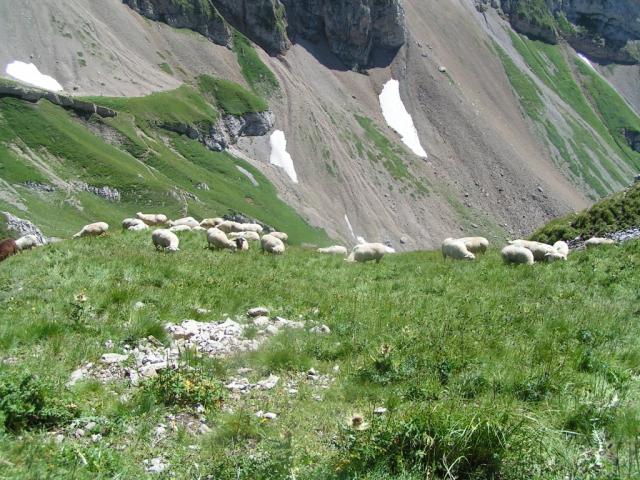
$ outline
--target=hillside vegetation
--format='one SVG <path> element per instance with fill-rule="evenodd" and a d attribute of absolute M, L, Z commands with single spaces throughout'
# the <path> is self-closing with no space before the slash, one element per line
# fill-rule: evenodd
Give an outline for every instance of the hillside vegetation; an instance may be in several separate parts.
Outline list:
<path fill-rule="evenodd" d="M 169 466 L 158 478 L 358 478 L 379 479 L 468 478 L 479 479 L 636 478 L 640 474 L 636 447 L 640 425 L 638 396 L 640 243 L 571 254 L 568 261 L 524 267 L 505 267 L 495 249 L 475 262 L 445 262 L 436 251 L 389 255 L 379 264 L 348 264 L 341 260 L 291 246 L 283 256 L 266 256 L 255 249 L 243 255 L 203 250 L 204 238 L 195 232 L 184 234 L 178 254 L 155 253 L 147 233 L 125 232 L 101 238 L 62 242 L 12 257 L 0 265 L 0 426 L 1 476 L 7 478 L 145 478 L 146 460 L 159 457 Z M 183 367 L 133 387 L 125 379 L 104 384 L 90 378 L 65 388 L 70 373 L 86 362 L 98 362 L 103 352 L 121 352 L 151 335 L 168 346 L 164 324 L 194 317 L 201 321 L 223 320 L 227 314 L 246 324 L 245 310 L 262 304 L 270 308 L 272 314 L 306 322 L 305 329 L 280 331 L 257 351 L 223 359 L 202 358 L 187 350 L 182 355 Z M 233 377 L 247 376 L 253 383 L 271 374 L 281 377 L 274 389 L 233 395 L 221 386 Z M 203 415 L 210 430 L 198 435 L 184 425 L 184 419 Z M 275 421 L 255 417 L 260 410 L 278 413 Z M 327 335 L 307 330 L 323 323 L 331 329 Z M 309 379 L 305 372 L 312 367 L 326 382 Z M 352 415 L 363 415 L 363 428 L 354 428 Z M 206 405 L 204 413 L 196 413 L 194 403 Z M 252 368 L 239 376 L 238 367 Z M 372 413 L 381 406 L 387 413 Z"/>

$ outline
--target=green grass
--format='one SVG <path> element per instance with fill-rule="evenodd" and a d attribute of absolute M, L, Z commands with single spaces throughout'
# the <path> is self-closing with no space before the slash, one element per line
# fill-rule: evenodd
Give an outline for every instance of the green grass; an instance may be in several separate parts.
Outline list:
<path fill-rule="evenodd" d="M 495 249 L 475 262 L 444 261 L 436 251 L 386 256 L 379 265 L 353 265 L 292 246 L 280 257 L 264 256 L 254 249 L 243 255 L 203 250 L 204 238 L 196 233 L 182 235 L 181 251 L 176 254 L 155 253 L 146 233 L 112 233 L 109 237 L 65 242 L 9 258 L 0 270 L 0 341 L 2 359 L 15 359 L 0 363 L 1 378 L 20 378 L 29 373 L 41 380 L 45 401 L 73 399 L 74 409 L 62 412 L 84 422 L 92 419 L 103 439 L 95 443 L 72 435 L 76 424 L 58 415 L 55 428 L 67 433 L 63 443 L 54 443 L 47 426 L 0 434 L 1 475 L 8 478 L 145 478 L 143 460 L 161 456 L 169 463 L 173 478 L 297 478 L 423 479 L 428 478 L 520 479 L 531 478 L 632 479 L 640 474 L 635 447 L 640 430 L 637 376 L 640 354 L 638 303 L 640 243 L 572 254 L 567 262 L 520 267 L 505 267 Z M 197 390 L 177 380 L 133 388 L 123 381 L 105 385 L 86 380 L 68 390 L 64 385 L 70 373 L 85 361 L 95 362 L 105 350 L 104 341 L 113 340 L 113 352 L 152 333 L 167 341 L 161 332 L 162 323 L 196 317 L 195 307 L 211 308 L 210 320 L 238 314 L 255 305 L 268 305 L 274 314 L 329 325 L 330 335 L 311 334 L 305 330 L 281 332 L 256 352 L 221 360 L 187 359 L 198 371 Z M 167 423 L 166 415 L 192 411 L 184 395 L 206 396 L 234 374 L 238 367 L 251 367 L 251 382 L 274 373 L 282 378 L 276 389 L 224 399 L 229 412 L 209 408 L 205 414 L 212 432 L 199 436 L 179 428 L 160 441 L 154 441 L 157 423 Z M 310 366 L 335 378 L 326 390 L 303 378 Z M 349 428 L 349 417 L 360 412 L 370 428 L 360 431 Z M 278 412 L 274 422 L 258 420 L 253 413 L 259 410 Z M 596 466 L 597 435 L 604 439 L 600 466 Z M 288 394 L 288 381 L 296 381 L 298 394 Z M 81 292 L 87 297 L 79 309 L 75 296 Z M 372 414 L 379 405 L 389 409 L 385 415 Z M 146 304 L 142 310 L 132 308 L 138 300 Z"/>
<path fill-rule="evenodd" d="M 547 5 L 545 0 L 516 0 L 513 14 L 519 18 L 526 21 L 531 24 L 540 28 L 551 31 L 555 30 L 556 26 L 556 22 Z"/>
<path fill-rule="evenodd" d="M 161 70 L 170 75 L 174 75 L 174 73 L 171 67 L 168 63 L 164 62 L 162 64 L 161 62 L 158 66 Z"/>
<path fill-rule="evenodd" d="M 600 201 L 588 209 L 576 214 L 571 214 L 553 221 L 533 233 L 532 239 L 548 243 L 552 243 L 561 239 L 565 240 L 574 238 L 578 236 L 587 237 L 605 234 L 640 226 L 640 184 L 636 184 L 623 191 L 612 195 Z"/>
<path fill-rule="evenodd" d="M 233 38 L 233 48 L 237 56 L 237 60 L 245 79 L 254 92 L 261 96 L 268 97 L 277 94 L 280 88 L 277 79 L 271 70 L 262 61 L 248 38 L 238 31 L 234 31 Z"/>
<path fill-rule="evenodd" d="M 269 107 L 266 101 L 262 98 L 248 91 L 242 86 L 230 81 L 217 79 L 203 74 L 198 81 L 201 92 L 214 98 L 218 108 L 228 114 L 235 115 L 242 115 L 252 112 L 265 112 Z"/>
<path fill-rule="evenodd" d="M 378 129 L 370 118 L 355 114 L 355 117 L 358 123 L 365 133 L 366 138 L 372 143 L 376 151 L 374 152 L 369 152 L 372 162 L 381 162 L 390 174 L 397 180 L 410 177 L 410 173 L 403 159 L 404 152 L 399 146 L 395 145 Z"/>

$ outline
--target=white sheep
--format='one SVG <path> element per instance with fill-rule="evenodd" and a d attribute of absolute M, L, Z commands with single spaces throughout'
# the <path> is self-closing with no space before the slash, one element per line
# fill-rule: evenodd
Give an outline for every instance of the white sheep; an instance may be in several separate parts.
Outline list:
<path fill-rule="evenodd" d="M 209 248 L 219 249 L 226 248 L 232 250 L 236 250 L 237 248 L 235 241 L 229 240 L 224 232 L 219 229 L 214 227 L 207 230 L 207 240 Z"/>
<path fill-rule="evenodd" d="M 449 257 L 450 258 L 460 260 L 475 260 L 475 255 L 468 250 L 464 242 L 459 239 L 448 238 L 443 241 L 441 248 L 442 254 L 445 259 Z"/>
<path fill-rule="evenodd" d="M 260 235 L 256 232 L 246 231 L 242 231 L 244 232 L 232 232 L 227 235 L 231 239 L 241 238 L 240 237 L 244 238 L 248 241 L 259 241 L 260 239 Z"/>
<path fill-rule="evenodd" d="M 540 242 L 517 239 L 518 240 L 509 241 L 510 245 L 520 246 L 530 250 L 533 254 L 535 261 L 540 261 L 544 260 L 547 253 L 551 253 L 556 252 L 553 246 L 546 244 Z"/>
<path fill-rule="evenodd" d="M 31 249 L 40 245 L 37 236 L 30 234 L 25 235 L 19 238 L 15 241 L 17 249 L 20 251 L 24 250 Z"/>
<path fill-rule="evenodd" d="M 242 237 L 237 238 L 232 241 L 235 242 L 237 250 L 241 251 L 245 251 L 249 250 L 249 243 L 246 238 Z"/>
<path fill-rule="evenodd" d="M 175 225 L 170 227 L 169 230 L 176 233 L 187 231 L 191 231 L 193 229 L 188 225 L 181 224 L 179 225 Z"/>
<path fill-rule="evenodd" d="M 378 264 L 387 251 L 386 245 L 379 243 L 360 243 L 353 248 L 351 253 L 345 261 L 354 262 L 366 262 L 374 259 Z"/>
<path fill-rule="evenodd" d="M 261 239 L 261 243 L 262 251 L 264 252 L 276 254 L 281 254 L 285 252 L 285 246 L 283 242 L 278 238 L 270 234 L 266 234 Z"/>
<path fill-rule="evenodd" d="M 242 224 L 239 223 L 234 221 L 226 220 L 216 226 L 216 229 L 217 228 L 225 233 L 238 232 L 242 232 Z"/>
<path fill-rule="evenodd" d="M 567 259 L 567 255 L 557 250 L 551 252 L 549 252 L 545 254 L 544 259 L 548 262 L 552 262 L 560 260 L 561 261 L 566 261 Z"/>
<path fill-rule="evenodd" d="M 347 256 L 348 252 L 347 248 L 343 246 L 337 245 L 332 246 L 323 248 L 318 248 L 317 251 L 319 253 L 334 255 L 338 255 Z"/>
<path fill-rule="evenodd" d="M 553 244 L 553 248 L 558 252 L 562 254 L 566 257 L 569 253 L 569 248 L 568 244 L 564 241 L 560 240 L 561 241 L 558 241 Z"/>
<path fill-rule="evenodd" d="M 504 247 L 501 251 L 501 255 L 505 263 L 521 264 L 525 264 L 530 265 L 534 264 L 534 257 L 532 251 L 522 246 L 516 245 L 509 245 Z"/>
<path fill-rule="evenodd" d="M 284 233 L 285 232 L 274 231 L 272 232 L 270 232 L 269 235 L 270 235 L 281 240 L 283 242 L 287 242 L 288 240 L 288 234 Z"/>
<path fill-rule="evenodd" d="M 146 214 L 140 212 L 136 213 L 136 217 L 141 220 L 148 225 L 153 226 L 166 224 L 168 220 L 166 215 L 162 214 Z"/>
<path fill-rule="evenodd" d="M 170 227 L 184 225 L 188 226 L 191 228 L 193 228 L 197 226 L 200 226 L 200 223 L 196 221 L 193 217 L 183 217 L 185 218 L 180 218 L 176 220 L 169 221 L 168 224 Z"/>
<path fill-rule="evenodd" d="M 587 248 L 591 248 L 600 246 L 605 245 L 611 245 L 615 244 L 615 240 L 599 237 L 593 237 L 585 241 L 585 247 Z"/>
<path fill-rule="evenodd" d="M 489 246 L 489 242 L 486 238 L 482 237 L 464 237 L 457 239 L 464 243 L 468 251 L 475 254 L 478 253 L 485 253 Z"/>
<path fill-rule="evenodd" d="M 97 236 L 105 234 L 108 230 L 109 226 L 106 222 L 97 222 L 91 224 L 85 225 L 79 232 L 75 234 L 72 238 L 76 238 L 88 236 Z"/>
<path fill-rule="evenodd" d="M 190 229 L 193 231 L 205 231 L 206 233 L 207 228 L 205 228 L 201 226 L 197 226 Z"/>
<path fill-rule="evenodd" d="M 216 217 L 212 218 L 208 218 L 204 219 L 200 222 L 200 226 L 205 228 L 206 229 L 215 227 L 225 221 L 224 220 L 224 219 L 219 217 Z"/>
<path fill-rule="evenodd" d="M 133 226 L 141 224 L 145 224 L 146 225 L 141 219 L 137 218 L 125 218 L 122 222 L 122 228 L 124 229 L 128 229 Z"/>
<path fill-rule="evenodd" d="M 179 238 L 174 233 L 167 229 L 157 229 L 152 232 L 152 241 L 156 249 L 156 250 L 161 249 L 166 251 L 173 252 L 179 251 Z"/>
<path fill-rule="evenodd" d="M 128 227 L 127 230 L 130 231 L 139 231 L 146 230 L 150 227 L 148 225 L 143 222 L 138 223 L 140 224 L 135 224 Z"/>
<path fill-rule="evenodd" d="M 254 232 L 259 234 L 263 232 L 263 228 L 261 225 L 254 223 L 241 223 L 240 226 L 243 232 Z"/>

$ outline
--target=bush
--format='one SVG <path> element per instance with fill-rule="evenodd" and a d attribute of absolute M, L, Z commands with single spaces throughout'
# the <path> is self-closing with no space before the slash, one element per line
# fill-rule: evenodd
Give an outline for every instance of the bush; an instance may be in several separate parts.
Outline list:
<path fill-rule="evenodd" d="M 182 368 L 170 369 L 161 370 L 159 374 L 144 385 L 143 391 L 153 396 L 162 403 L 168 406 L 191 406 L 200 404 L 208 408 L 218 408 L 223 404 L 224 396 L 223 384 L 219 381 L 206 377 L 202 370 Z"/>
<path fill-rule="evenodd" d="M 74 404 L 66 404 L 61 400 L 53 395 L 53 388 L 36 377 L 29 375 L 14 376 L 5 372 L 0 375 L 0 429 L 16 433 L 24 430 L 42 428 L 50 428 L 68 422 L 77 414 Z"/>

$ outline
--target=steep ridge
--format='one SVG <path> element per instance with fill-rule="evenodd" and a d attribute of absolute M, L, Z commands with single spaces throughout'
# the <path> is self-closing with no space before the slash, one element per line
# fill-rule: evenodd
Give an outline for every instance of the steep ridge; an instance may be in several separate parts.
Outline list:
<path fill-rule="evenodd" d="M 218 45 L 200 34 L 166 25 L 189 26 L 171 19 L 171 14 L 148 9 L 149 5 L 192 5 L 186 2 L 125 2 L 157 22 L 139 15 L 121 1 L 49 0 L 38 8 L 31 5 L 0 6 L 1 19 L 23 19 L 32 29 L 0 28 L 0 65 L 17 59 L 32 61 L 63 84 L 67 93 L 134 97 L 197 82 L 202 73 L 233 81 L 264 95 L 275 116 L 274 129 L 283 131 L 299 180 L 294 184 L 283 170 L 270 164 L 271 143 L 268 135 L 238 139 L 229 151 L 263 173 L 277 188 L 279 195 L 311 224 L 348 243 L 359 237 L 390 242 L 397 248 L 431 247 L 453 232 L 522 236 L 554 216 L 585 207 L 590 200 L 626 186 L 637 171 L 637 157 L 620 143 L 620 131 L 597 109 L 598 102 L 583 86 L 588 83 L 601 84 L 576 64 L 573 51 L 566 45 L 553 46 L 585 101 L 586 109 L 554 86 L 550 73 L 523 58 L 526 47 L 544 49 L 512 33 L 507 23 L 492 10 L 478 12 L 474 2 L 405 1 L 404 5 L 405 29 L 398 29 L 402 11 L 396 2 L 341 2 L 346 15 L 330 16 L 324 2 L 240 2 L 271 9 L 284 23 L 272 25 L 269 32 L 287 30 L 275 49 L 252 26 L 256 20 L 244 10 L 242 21 L 222 2 L 193 2 L 214 7 L 208 14 L 230 32 Z M 406 148 L 382 116 L 378 96 L 389 79 L 399 80 L 401 97 L 414 122 L 428 158 L 419 158 Z M 518 71 L 534 84 L 543 105 L 533 119 L 518 85 Z M 257 48 L 255 57 L 250 43 L 234 30 L 238 28 L 277 57 Z M 362 25 L 349 23 L 356 11 L 366 12 Z M 24 188 L 9 181 L 14 197 L 20 197 Z M 255 85 L 273 74 L 267 89 Z M 269 67 L 256 74 L 257 58 Z M 587 133 L 595 144 L 580 146 Z M 189 194 L 198 195 L 194 187 L 182 186 Z M 343 26 L 329 22 L 337 17 L 344 21 Z M 559 145 L 557 137 L 572 138 Z M 127 111 L 126 99 L 118 105 Z M 92 134 L 103 135 L 95 127 Z"/>

